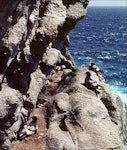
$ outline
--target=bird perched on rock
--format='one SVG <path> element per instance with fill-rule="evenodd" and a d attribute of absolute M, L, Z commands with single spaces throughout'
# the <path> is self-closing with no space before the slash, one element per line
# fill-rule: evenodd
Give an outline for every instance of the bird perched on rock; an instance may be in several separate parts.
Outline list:
<path fill-rule="evenodd" d="M 90 72 L 86 72 L 86 76 L 85 81 L 83 84 L 85 86 L 89 89 L 95 92 L 96 94 L 96 95 L 100 93 L 100 92 L 98 91 L 102 89 L 102 85 L 101 87 L 97 82 L 92 79 L 91 80 L 91 76 Z"/>
<path fill-rule="evenodd" d="M 37 121 L 37 117 L 32 117 L 32 121 L 27 125 L 24 125 L 24 127 L 20 133 L 19 134 L 19 139 L 21 140 L 28 136 L 35 134 L 37 130 L 37 124 L 36 126 Z"/>
<path fill-rule="evenodd" d="M 91 63 L 89 66 L 89 70 L 95 71 L 95 72 L 100 70 L 98 66 L 95 65 L 95 63 Z"/>
<path fill-rule="evenodd" d="M 96 63 L 91 63 L 89 66 L 89 70 L 91 70 L 95 72 L 99 78 L 101 82 L 103 80 L 104 82 L 104 78 L 102 76 L 103 72 L 99 67 L 94 64 Z"/>
<path fill-rule="evenodd" d="M 91 63 L 89 66 L 89 70 L 91 70 L 97 73 L 98 72 L 100 72 L 102 74 L 103 73 L 102 69 L 101 71 L 99 67 L 94 64 L 96 63 Z"/>

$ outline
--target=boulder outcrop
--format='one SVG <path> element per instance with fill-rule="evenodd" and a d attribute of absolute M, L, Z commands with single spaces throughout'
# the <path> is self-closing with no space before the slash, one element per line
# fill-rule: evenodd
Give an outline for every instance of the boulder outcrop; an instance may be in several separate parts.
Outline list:
<path fill-rule="evenodd" d="M 63 82 L 60 85 L 52 97 L 52 99 L 50 102 L 52 106 L 50 111 L 50 119 L 47 121 L 48 123 L 46 138 L 47 149 L 62 149 L 72 149 L 77 150 L 81 149 L 83 150 L 87 149 L 92 150 L 100 150 L 117 149 L 122 150 L 126 149 L 126 138 L 127 132 L 126 128 L 127 124 L 126 119 L 127 118 L 126 111 L 127 113 L 126 105 L 122 103 L 118 96 L 114 95 L 103 81 L 99 81 L 99 79 L 95 72 L 88 70 L 88 68 L 79 68 L 70 75 L 65 77 Z M 88 71 L 92 74 L 91 78 L 95 80 L 98 84 L 102 86 L 102 90 L 101 88 L 98 95 L 92 90 L 83 85 L 85 79 L 85 75 Z M 123 117 L 123 120 L 119 119 Z"/>
<path fill-rule="evenodd" d="M 92 71 L 87 68 L 77 68 L 67 48 L 69 44 L 69 39 L 68 32 L 73 29 L 77 22 L 86 15 L 87 7 L 89 0 L 22 0 L 12 1 L 2 0 L 0 6 L 0 149 L 3 150 L 17 149 L 21 150 L 23 149 L 30 150 L 34 149 L 55 150 L 80 150 L 78 149 L 101 150 L 116 149 L 123 150 L 127 148 L 127 106 L 123 103 L 121 101 L 119 97 L 114 95 L 104 81 L 105 80 L 100 81 L 100 79 L 94 71 Z M 19 135 L 32 121 L 33 116 L 37 118 L 36 126 L 37 131 L 34 135 L 21 139 Z M 92 80 L 93 80 L 101 87 L 97 93 L 87 86 L 84 83 L 86 76 L 86 72 L 90 72 Z"/>

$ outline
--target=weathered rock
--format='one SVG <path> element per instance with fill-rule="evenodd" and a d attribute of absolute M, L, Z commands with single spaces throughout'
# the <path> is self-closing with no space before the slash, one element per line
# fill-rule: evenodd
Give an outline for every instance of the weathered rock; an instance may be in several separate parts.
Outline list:
<path fill-rule="evenodd" d="M 120 97 L 114 94 L 110 91 L 108 86 L 106 85 L 104 85 L 104 89 L 103 94 L 101 98 L 102 101 L 107 109 L 112 121 L 113 122 L 118 125 L 119 129 L 119 134 L 123 142 L 126 146 L 127 148 L 127 105 L 121 101 Z"/>
<path fill-rule="evenodd" d="M 33 1 L 25 0 L 21 1 L 19 0 L 11 2 L 2 0 L 0 7 L 0 99 L 1 103 L 0 114 L 0 118 L 1 122 L 0 127 L 0 145 L 1 149 L 10 149 L 12 144 L 14 140 L 17 140 L 18 133 L 21 129 L 23 125 L 27 123 L 31 116 L 31 113 L 36 106 L 38 96 L 42 88 L 45 83 L 46 77 L 58 63 L 66 65 L 67 67 L 71 69 L 75 67 L 74 63 L 71 56 L 67 50 L 67 43 L 63 42 L 66 38 L 69 31 L 74 27 L 78 20 L 79 20 L 85 15 L 85 11 L 88 1 L 84 1 L 66 2 L 66 0 L 41 0 Z M 70 12 L 74 12 L 72 11 L 77 11 L 76 16 L 72 16 Z M 78 6 L 80 6 L 80 10 L 77 10 Z"/>
<path fill-rule="evenodd" d="M 4 84 L 2 90 L 0 93 L 0 100 L 1 98 L 0 105 L 0 149 L 7 149 L 11 147 L 11 141 L 17 138 L 17 132 L 19 129 L 22 122 L 21 118 L 21 114 L 20 110 L 22 106 L 22 103 L 23 99 L 21 93 L 18 91 L 5 86 Z M 4 143 L 3 145 L 1 144 Z M 2 92 L 3 91 L 5 92 Z"/>
<path fill-rule="evenodd" d="M 117 149 L 122 150 L 126 149 L 127 141 L 127 106 L 121 102 L 119 98 L 113 95 L 107 86 L 104 81 L 100 81 L 96 73 L 91 71 L 92 79 L 102 86 L 104 90 L 100 90 L 98 95 L 93 91 L 83 85 L 86 76 L 87 68 L 76 70 L 73 59 L 67 49 L 69 43 L 69 39 L 67 35 L 70 30 L 74 28 L 75 24 L 86 14 L 86 8 L 88 4 L 88 0 L 38 0 L 34 1 L 24 0 L 23 1 L 19 0 L 13 2 L 4 0 L 2 0 L 0 7 L 0 149 L 5 150 L 10 150 L 14 142 L 18 140 L 19 133 L 23 128 L 23 126 L 29 122 L 32 116 L 36 116 L 38 121 L 37 120 L 38 129 L 36 134 L 21 141 L 16 142 L 13 149 L 24 149 L 28 150 L 35 149 L 40 149 L 63 150 L 61 149 L 73 150 L 86 149 L 95 150 Z M 61 66 L 66 66 L 59 71 L 52 71 L 57 66 Z M 49 79 L 50 81 L 48 85 L 45 83 Z"/>
<path fill-rule="evenodd" d="M 49 121 L 49 126 L 48 131 L 46 136 L 47 144 L 48 149 L 75 149 L 79 150 L 80 149 L 84 150 L 86 149 L 95 150 L 100 150 L 115 149 L 124 150 L 126 149 L 122 142 L 119 135 L 119 131 L 121 131 L 119 127 L 120 124 L 116 124 L 112 121 L 112 117 L 110 116 L 108 111 L 107 109 L 101 100 L 103 96 L 102 91 L 97 97 L 94 92 L 80 84 L 84 82 L 85 75 L 84 74 L 89 70 L 81 68 L 83 69 L 80 69 L 75 72 L 75 76 L 73 77 L 66 78 L 64 83 L 59 87 L 57 92 L 59 93 L 54 96 L 53 108 L 52 106 L 51 109 L 52 114 L 51 117 Z M 95 80 L 96 78 L 98 83 L 99 79 L 94 72 L 90 71 L 94 78 Z M 101 84 L 102 84 L 104 88 L 104 83 L 99 83 Z M 70 144 L 70 146 L 68 146 L 68 141 Z M 126 133 L 124 130 L 124 134 L 126 135 Z M 53 130 L 56 129 L 56 132 Z M 68 80 L 70 81 L 68 84 Z"/>

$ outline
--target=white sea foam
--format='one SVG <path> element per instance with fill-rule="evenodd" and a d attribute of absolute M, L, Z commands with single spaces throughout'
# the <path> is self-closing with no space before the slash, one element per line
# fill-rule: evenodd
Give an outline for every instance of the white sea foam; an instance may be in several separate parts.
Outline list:
<path fill-rule="evenodd" d="M 111 58 L 111 56 L 99 56 L 96 58 L 100 59 L 105 60 L 110 60 Z"/>
<path fill-rule="evenodd" d="M 117 86 L 110 86 L 110 87 L 113 92 L 114 93 L 118 95 L 121 99 L 123 102 L 127 104 L 127 88 L 123 87 L 124 88 Z"/>

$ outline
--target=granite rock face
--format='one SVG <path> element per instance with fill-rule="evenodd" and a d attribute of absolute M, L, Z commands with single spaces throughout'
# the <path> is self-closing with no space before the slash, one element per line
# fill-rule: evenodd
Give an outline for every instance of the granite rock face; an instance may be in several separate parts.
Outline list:
<path fill-rule="evenodd" d="M 96 73 L 85 68 L 77 69 L 73 60 L 67 48 L 69 44 L 69 39 L 68 32 L 73 29 L 77 22 L 86 15 L 88 0 L 22 0 L 24 1 L 18 0 L 13 2 L 5 0 L 2 0 L 0 6 L 0 149 L 3 150 L 17 149 L 21 150 L 24 149 L 29 150 L 33 149 L 56 150 L 74 150 L 83 150 L 87 149 L 92 150 L 105 150 L 116 149 L 123 150 L 127 148 L 127 106 L 121 102 L 120 98 L 112 94 L 109 88 L 104 81 L 100 81 Z M 23 130 L 25 126 L 29 126 L 29 125 L 33 116 L 37 118 L 37 125 L 33 124 L 37 127 L 37 133 L 22 140 L 19 135 Z M 98 94 L 84 85 L 85 76 L 84 74 L 89 71 L 91 73 L 92 77 L 102 88 L 100 89 Z"/>

